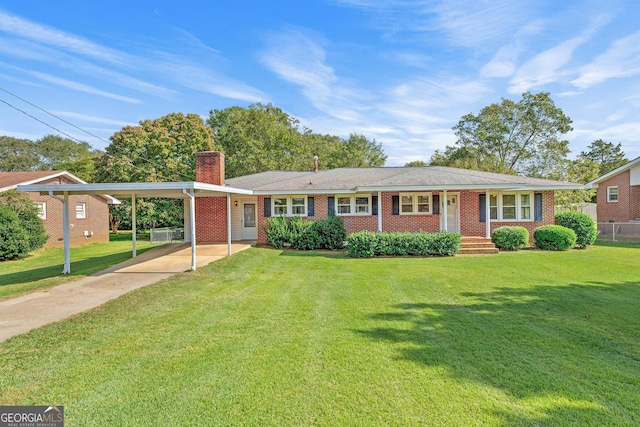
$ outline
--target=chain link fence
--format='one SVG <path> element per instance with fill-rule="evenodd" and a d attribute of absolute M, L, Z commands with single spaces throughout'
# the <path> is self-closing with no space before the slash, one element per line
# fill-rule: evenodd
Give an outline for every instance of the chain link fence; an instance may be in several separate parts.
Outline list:
<path fill-rule="evenodd" d="M 640 221 L 634 222 L 597 222 L 598 232 L 597 241 L 610 241 L 626 243 L 635 243 L 640 244 Z"/>
<path fill-rule="evenodd" d="M 152 228 L 150 231 L 150 241 L 153 243 L 169 243 L 180 242 L 184 241 L 184 229 L 176 227 L 167 227 L 163 228 Z"/>

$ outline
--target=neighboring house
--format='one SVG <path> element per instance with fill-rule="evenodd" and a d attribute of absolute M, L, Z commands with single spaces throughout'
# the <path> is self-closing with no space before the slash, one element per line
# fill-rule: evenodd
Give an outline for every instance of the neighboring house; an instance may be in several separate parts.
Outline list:
<path fill-rule="evenodd" d="M 586 184 L 587 187 L 597 188 L 597 216 L 599 222 L 627 222 L 640 219 L 640 156 L 624 165 Z"/>
<path fill-rule="evenodd" d="M 488 237 L 495 228 L 506 225 L 526 226 L 532 237 L 535 227 L 554 223 L 554 191 L 583 188 L 579 185 L 557 181 L 444 167 L 407 167 L 343 168 L 315 171 L 272 171 L 224 180 L 224 154 L 216 152 L 196 153 L 196 181 L 254 191 L 253 195 L 222 197 L 196 197 L 196 229 L 198 243 L 227 241 L 227 202 L 231 205 L 231 240 L 249 240 L 266 241 L 264 226 L 269 216 L 299 216 L 309 219 L 322 219 L 333 213 L 343 218 L 348 233 L 360 230 L 383 231 L 424 231 L 431 232 L 446 229 L 463 235 Z"/>
<path fill-rule="evenodd" d="M 109 213 L 108 204 L 120 202 L 110 196 L 94 195 L 75 195 L 69 197 L 70 246 L 78 246 L 89 243 L 109 241 Z M 28 171 L 26 172 L 0 172 L 0 192 L 16 189 L 17 185 L 38 184 L 86 184 L 86 182 L 66 171 Z M 39 215 L 42 219 L 47 233 L 49 237 L 44 247 L 59 247 L 63 246 L 62 202 L 53 197 L 36 193 L 27 193 L 38 209 Z"/>

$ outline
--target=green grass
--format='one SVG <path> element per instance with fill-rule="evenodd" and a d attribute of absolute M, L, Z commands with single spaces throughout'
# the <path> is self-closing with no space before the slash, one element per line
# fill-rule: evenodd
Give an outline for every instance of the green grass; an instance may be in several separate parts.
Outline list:
<path fill-rule="evenodd" d="M 526 251 L 488 256 L 463 256 L 452 258 L 351 259 L 334 254 L 250 249 L 190 273 L 185 273 L 126 295 L 99 308 L 0 343 L 0 405 L 64 405 L 68 425 L 106 425 L 379 426 L 384 425 L 521 426 L 603 426 L 640 425 L 640 273 L 638 248 L 597 246 L 583 251 L 558 252 Z"/>
<path fill-rule="evenodd" d="M 97 243 L 71 248 L 71 275 L 62 275 L 64 260 L 64 252 L 62 248 L 51 248 L 35 251 L 27 258 L 20 260 L 0 262 L 0 299 L 4 299 L 25 293 L 53 286 L 86 276 L 128 259 L 131 257 L 131 233 L 122 235 L 113 236 L 112 241 L 108 243 Z M 154 246 L 148 241 L 137 241 L 137 251 L 139 255 Z"/>

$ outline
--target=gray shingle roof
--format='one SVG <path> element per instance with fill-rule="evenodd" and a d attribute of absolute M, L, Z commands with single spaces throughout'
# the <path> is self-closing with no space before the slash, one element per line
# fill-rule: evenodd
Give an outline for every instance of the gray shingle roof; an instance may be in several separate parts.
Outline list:
<path fill-rule="evenodd" d="M 430 190 L 442 189 L 493 188 L 515 188 L 520 189 L 535 188 L 555 190 L 564 189 L 583 188 L 577 184 L 536 178 L 436 166 L 427 167 L 391 167 L 369 168 L 340 168 L 316 172 L 310 171 L 270 171 L 226 180 L 226 184 L 238 188 L 250 189 L 258 193 L 281 192 L 310 194 L 316 192 L 392 191 L 394 189 L 418 189 L 422 188 Z"/>

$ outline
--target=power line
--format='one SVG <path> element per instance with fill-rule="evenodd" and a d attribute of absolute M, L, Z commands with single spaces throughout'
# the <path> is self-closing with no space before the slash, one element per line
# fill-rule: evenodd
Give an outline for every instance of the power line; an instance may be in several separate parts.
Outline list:
<path fill-rule="evenodd" d="M 30 105 L 71 126 L 108 144 L 110 144 L 110 142 L 50 112 L 32 103 L 5 89 L 0 87 L 0 90 Z M 68 134 L 45 122 L 19 108 L 4 100 L 0 99 L 1 102 L 18 111 L 33 119 L 79 143 L 86 143 L 86 141 L 82 141 Z M 113 159 L 121 163 L 121 164 L 130 166 L 140 171 L 145 172 L 142 168 L 108 153 L 104 152 L 104 155 Z M 160 164 L 153 162 L 147 157 L 140 155 L 140 157 L 148 163 L 156 167 L 160 167 Z M 170 181 L 169 177 L 161 173 L 156 169 L 157 176 Z M 177 172 L 179 177 L 185 180 L 189 180 L 190 177 Z M 97 150 L 90 143 L 92 149 Z"/>

